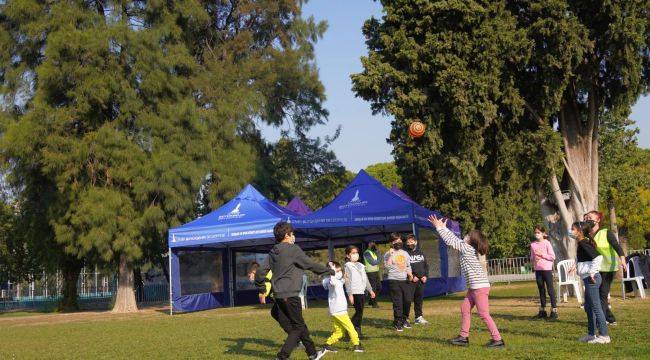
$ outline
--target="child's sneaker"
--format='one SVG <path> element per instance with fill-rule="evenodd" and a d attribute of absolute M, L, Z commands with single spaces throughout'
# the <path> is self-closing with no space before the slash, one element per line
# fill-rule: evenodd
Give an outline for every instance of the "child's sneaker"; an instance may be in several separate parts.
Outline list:
<path fill-rule="evenodd" d="M 422 316 L 419 317 L 415 319 L 415 324 L 425 325 L 430 323 Z"/>
<path fill-rule="evenodd" d="M 595 339 L 596 337 L 592 335 L 585 335 L 579 339 L 579 342 L 583 343 L 587 343 Z"/>
<path fill-rule="evenodd" d="M 363 347 L 359 344 L 354 347 L 354 352 L 361 353 L 365 352 L 364 351 Z"/>
<path fill-rule="evenodd" d="M 463 346 L 465 347 L 469 346 L 469 338 L 467 337 L 457 336 L 457 337 L 449 341 L 453 345 L 459 346 Z"/>
<path fill-rule="evenodd" d="M 501 348 L 505 347 L 505 344 L 503 340 L 494 340 L 492 339 L 486 346 L 486 347 L 491 348 Z"/>
<path fill-rule="evenodd" d="M 399 332 L 403 332 L 403 327 L 400 325 L 396 325 L 394 326 L 396 331 Z"/>
<path fill-rule="evenodd" d="M 533 318 L 538 319 L 543 319 L 547 318 L 547 314 L 545 310 L 540 310 L 536 316 Z"/>
<path fill-rule="evenodd" d="M 552 311 L 550 314 L 549 319 L 550 321 L 554 321 L 558 320 L 558 315 L 557 311 Z"/>
<path fill-rule="evenodd" d="M 309 356 L 309 360 L 320 360 L 325 355 L 326 351 L 325 350 L 321 350 L 316 353 L 316 354 Z"/>
<path fill-rule="evenodd" d="M 608 336 L 598 336 L 596 337 L 587 343 L 594 344 L 607 344 L 611 342 L 611 338 Z"/>
<path fill-rule="evenodd" d="M 333 353 L 337 353 L 338 351 L 337 349 L 330 345 L 326 345 L 328 344 L 324 345 L 322 350 L 323 354 L 330 352 Z"/>
<path fill-rule="evenodd" d="M 404 320 L 404 322 L 403 327 L 407 329 L 411 329 L 412 327 L 408 320 Z"/>

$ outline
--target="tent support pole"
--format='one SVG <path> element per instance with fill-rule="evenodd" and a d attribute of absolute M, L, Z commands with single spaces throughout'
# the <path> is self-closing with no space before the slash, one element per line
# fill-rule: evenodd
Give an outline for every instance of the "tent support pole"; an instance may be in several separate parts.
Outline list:
<path fill-rule="evenodd" d="M 415 237 L 416 235 L 416 239 L 418 236 L 416 232 L 416 224 L 414 223 L 412 223 L 412 232 Z"/>
<path fill-rule="evenodd" d="M 169 274 L 169 293 L 170 309 L 169 314 L 173 316 L 173 308 L 172 279 L 172 251 L 170 247 L 168 249 L 168 254 Z"/>
<path fill-rule="evenodd" d="M 328 255 L 329 261 L 334 261 L 334 247 L 331 238 L 328 238 Z"/>
<path fill-rule="evenodd" d="M 228 254 L 228 258 L 229 276 L 228 275 L 229 283 L 230 308 L 235 306 L 234 301 L 234 273 L 236 269 L 236 268 L 232 262 L 233 258 L 232 253 L 232 249 L 229 247 L 227 247 L 226 250 Z"/>

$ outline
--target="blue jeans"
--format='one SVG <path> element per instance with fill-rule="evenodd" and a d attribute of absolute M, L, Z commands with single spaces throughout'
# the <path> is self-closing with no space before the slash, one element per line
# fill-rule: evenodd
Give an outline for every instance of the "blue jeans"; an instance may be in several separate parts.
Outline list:
<path fill-rule="evenodd" d="M 588 323 L 588 334 L 594 336 L 595 336 L 595 327 L 598 326 L 598 329 L 601 336 L 608 336 L 608 330 L 606 321 L 600 301 L 599 288 L 602 282 L 601 275 L 598 273 L 594 275 L 595 283 L 592 283 L 590 277 L 584 278 L 583 281 L 585 288 L 585 297 L 584 308 L 587 315 Z"/>

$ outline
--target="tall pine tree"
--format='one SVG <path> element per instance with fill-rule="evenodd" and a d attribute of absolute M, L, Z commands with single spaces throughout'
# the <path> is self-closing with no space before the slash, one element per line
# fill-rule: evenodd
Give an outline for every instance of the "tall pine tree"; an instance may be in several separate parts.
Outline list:
<path fill-rule="evenodd" d="M 363 73 L 353 75 L 353 86 L 358 95 L 371 102 L 372 110 L 388 112 L 395 117 L 390 139 L 399 169 L 407 190 L 419 200 L 462 218 L 466 226 L 491 226 L 490 235 L 511 236 L 532 225 L 537 220 L 529 215 L 530 199 L 536 197 L 541 206 L 542 213 L 563 256 L 573 254 L 575 244 L 565 235 L 570 225 L 587 211 L 598 208 L 598 129 L 605 113 L 627 111 L 649 84 L 649 20 L 647 1 L 565 1 L 561 0 L 431 1 L 383 0 L 385 15 L 380 19 L 369 19 L 363 27 L 370 54 L 362 59 Z M 426 136 L 415 140 L 408 137 L 407 126 L 417 119 L 427 124 Z M 562 189 L 557 177 L 564 174 L 566 187 Z M 566 203 L 561 190 L 566 190 L 570 197 Z"/>

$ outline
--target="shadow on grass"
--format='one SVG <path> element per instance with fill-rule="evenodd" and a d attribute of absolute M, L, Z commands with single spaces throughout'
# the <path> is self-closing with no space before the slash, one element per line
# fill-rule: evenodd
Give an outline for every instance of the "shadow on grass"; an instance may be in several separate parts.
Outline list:
<path fill-rule="evenodd" d="M 532 324 L 538 324 L 541 326 L 556 324 L 586 325 L 586 321 L 577 321 L 562 319 L 561 316 L 559 320 L 536 319 L 532 316 L 522 315 L 517 315 L 498 313 L 492 313 L 491 316 L 496 319 L 500 319 L 512 321 L 514 320 L 525 321 L 529 322 Z"/>
<path fill-rule="evenodd" d="M 275 351 L 279 350 L 282 345 L 270 340 L 255 338 L 220 338 L 223 342 L 231 344 L 226 344 L 226 351 L 223 353 L 231 355 L 233 354 L 244 355 L 263 359 L 272 358 Z M 247 344 L 261 345 L 269 348 L 268 351 L 245 349 Z"/>
<path fill-rule="evenodd" d="M 393 323 L 393 321 L 388 319 L 378 318 L 368 317 L 364 317 L 363 322 L 363 326 L 366 327 L 368 326 L 378 328 L 385 329 L 389 328 L 392 329 Z"/>

